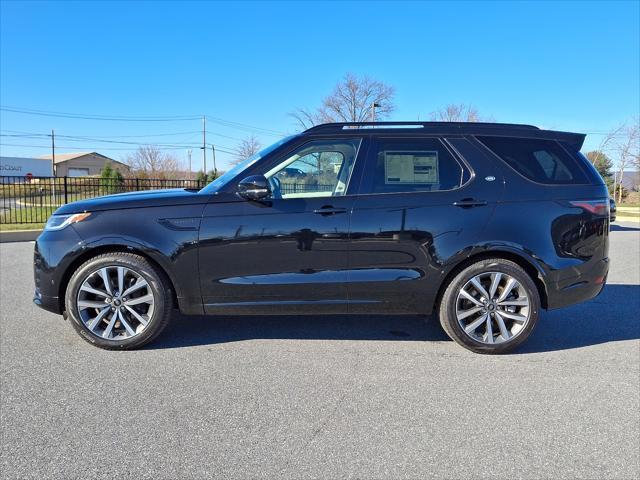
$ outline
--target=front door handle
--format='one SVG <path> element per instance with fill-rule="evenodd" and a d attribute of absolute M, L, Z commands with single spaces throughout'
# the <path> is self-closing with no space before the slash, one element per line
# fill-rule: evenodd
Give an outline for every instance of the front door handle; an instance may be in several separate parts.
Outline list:
<path fill-rule="evenodd" d="M 489 203 L 487 201 L 475 200 L 470 198 L 466 198 L 459 201 L 454 202 L 453 205 L 458 207 L 465 208 L 470 208 L 480 206 L 485 206 Z"/>
<path fill-rule="evenodd" d="M 324 216 L 334 215 L 337 214 L 346 213 L 348 209 L 342 208 L 336 208 L 332 206 L 324 206 L 320 208 L 313 210 L 313 213 L 318 214 Z"/>

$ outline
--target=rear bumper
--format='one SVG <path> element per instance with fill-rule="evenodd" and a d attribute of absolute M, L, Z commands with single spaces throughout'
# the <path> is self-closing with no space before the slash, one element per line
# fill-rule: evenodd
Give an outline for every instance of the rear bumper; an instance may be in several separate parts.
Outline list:
<path fill-rule="evenodd" d="M 600 294 L 606 282 L 609 268 L 609 258 L 604 258 L 596 263 L 592 268 L 576 277 L 558 282 L 548 287 L 548 310 L 561 308 L 583 302 L 591 299 Z"/>

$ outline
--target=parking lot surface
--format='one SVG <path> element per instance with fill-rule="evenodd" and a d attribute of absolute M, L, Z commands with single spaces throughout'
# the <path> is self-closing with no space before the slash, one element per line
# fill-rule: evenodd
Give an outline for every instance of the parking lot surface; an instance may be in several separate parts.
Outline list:
<path fill-rule="evenodd" d="M 100 351 L 81 340 L 61 317 L 40 310 L 32 304 L 32 242 L 0 245 L 0 388 L 1 478 L 345 478 L 639 478 L 640 466 L 640 229 L 637 224 L 612 225 L 610 274 L 605 292 L 588 303 L 544 314 L 533 336 L 515 354 L 496 357 L 471 354 L 447 339 L 436 321 L 415 317 L 370 316 L 278 317 L 177 317 L 156 343 L 139 352 Z"/>

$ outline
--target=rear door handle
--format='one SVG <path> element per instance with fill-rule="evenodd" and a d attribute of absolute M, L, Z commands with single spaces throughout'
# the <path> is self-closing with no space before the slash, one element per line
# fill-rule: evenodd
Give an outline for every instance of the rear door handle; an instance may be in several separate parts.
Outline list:
<path fill-rule="evenodd" d="M 337 214 L 346 213 L 348 209 L 342 208 L 337 208 L 330 206 L 324 206 L 320 208 L 313 210 L 313 213 L 318 214 L 324 216 L 334 215 Z"/>
<path fill-rule="evenodd" d="M 480 206 L 485 206 L 489 203 L 486 201 L 477 200 L 471 199 L 462 199 L 464 200 L 457 201 L 453 203 L 453 205 L 458 207 L 465 208 L 470 208 Z"/>

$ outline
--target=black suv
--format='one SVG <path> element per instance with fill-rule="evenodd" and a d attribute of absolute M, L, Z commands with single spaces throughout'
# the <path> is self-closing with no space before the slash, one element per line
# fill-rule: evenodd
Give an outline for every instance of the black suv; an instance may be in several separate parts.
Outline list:
<path fill-rule="evenodd" d="M 49 220 L 35 247 L 35 303 L 48 310 L 67 315 L 75 329 L 87 341 L 106 349 L 129 349 L 139 347 L 155 338 L 168 323 L 174 307 L 190 315 L 260 314 L 437 314 L 446 333 L 459 344 L 475 352 L 500 353 L 514 349 L 532 333 L 542 309 L 554 309 L 587 300 L 601 292 L 608 272 L 609 197 L 600 175 L 579 152 L 585 137 L 581 134 L 541 130 L 533 126 L 484 123 L 366 123 L 323 124 L 281 141 L 236 166 L 200 191 L 181 189 L 112 195 L 64 205 Z"/>

